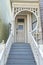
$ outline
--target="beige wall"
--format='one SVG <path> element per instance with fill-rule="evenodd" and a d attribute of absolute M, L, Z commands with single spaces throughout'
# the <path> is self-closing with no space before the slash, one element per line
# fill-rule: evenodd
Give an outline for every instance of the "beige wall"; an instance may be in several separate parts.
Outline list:
<path fill-rule="evenodd" d="M 10 0 L 13 2 L 38 2 L 40 0 Z"/>

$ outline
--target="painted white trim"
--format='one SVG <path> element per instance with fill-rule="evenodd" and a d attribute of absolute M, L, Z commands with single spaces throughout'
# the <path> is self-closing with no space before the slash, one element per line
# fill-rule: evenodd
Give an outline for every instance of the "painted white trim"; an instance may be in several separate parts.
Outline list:
<path fill-rule="evenodd" d="M 30 21 L 30 14 L 31 13 L 27 14 L 27 42 L 29 43 L 29 39 L 28 41 L 29 38 L 29 36 L 30 26 L 29 28 L 30 24 L 29 25 Z"/>
<path fill-rule="evenodd" d="M 18 17 L 19 18 L 23 19 L 22 18 L 24 19 L 24 26 L 25 28 L 24 27 L 25 31 L 24 29 L 25 34 L 24 32 L 25 43 L 26 43 L 26 32 L 27 34 L 26 27 L 26 16 L 22 15 L 18 15 L 15 20 L 15 26 L 17 22 Z M 16 27 L 15 30 L 15 43 L 16 41 L 16 36 L 17 38 L 16 33 Z"/>
<path fill-rule="evenodd" d="M 32 13 L 36 16 L 37 21 L 37 25 L 36 26 L 31 32 L 32 32 L 37 29 L 38 25 L 39 21 L 38 23 L 38 19 L 39 17 L 32 11 L 30 11 L 26 9 L 24 10 L 22 10 L 18 12 L 14 15 L 14 22 L 16 17 L 20 12 L 24 11 L 28 11 Z"/>

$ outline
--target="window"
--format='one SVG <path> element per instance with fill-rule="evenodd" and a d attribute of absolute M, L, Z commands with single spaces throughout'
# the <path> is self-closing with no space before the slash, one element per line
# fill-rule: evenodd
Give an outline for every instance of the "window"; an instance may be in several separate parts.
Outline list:
<path fill-rule="evenodd" d="M 33 22 L 32 25 L 32 31 L 34 29 L 37 23 L 37 20 Z"/>
<path fill-rule="evenodd" d="M 24 23 L 24 19 L 17 19 L 17 22 Z"/>
<path fill-rule="evenodd" d="M 18 28 L 18 30 L 23 30 L 23 25 L 19 25 Z"/>

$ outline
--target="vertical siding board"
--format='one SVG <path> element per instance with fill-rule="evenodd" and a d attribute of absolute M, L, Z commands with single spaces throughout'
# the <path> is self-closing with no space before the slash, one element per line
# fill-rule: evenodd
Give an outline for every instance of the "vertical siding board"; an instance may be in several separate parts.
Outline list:
<path fill-rule="evenodd" d="M 43 38 L 43 0 L 40 0 L 40 13 L 41 19 L 42 31 L 42 40 Z"/>

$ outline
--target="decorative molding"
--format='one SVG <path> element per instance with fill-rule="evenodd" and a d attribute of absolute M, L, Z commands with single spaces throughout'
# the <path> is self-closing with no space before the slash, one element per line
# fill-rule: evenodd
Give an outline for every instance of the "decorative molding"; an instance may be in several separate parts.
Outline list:
<path fill-rule="evenodd" d="M 11 0 L 11 2 L 39 2 L 39 0 Z"/>
<path fill-rule="evenodd" d="M 18 12 L 25 11 L 29 11 L 35 13 L 38 17 L 38 8 L 32 8 L 28 7 L 30 8 L 24 7 L 15 7 L 14 10 L 14 15 Z"/>

